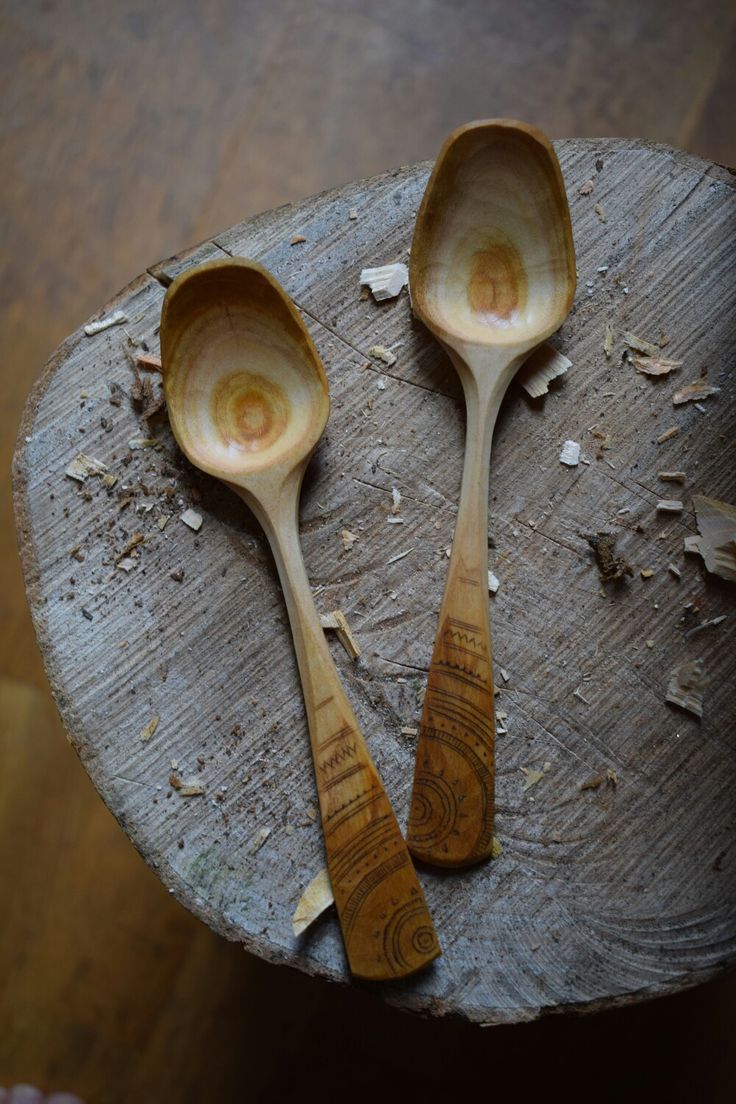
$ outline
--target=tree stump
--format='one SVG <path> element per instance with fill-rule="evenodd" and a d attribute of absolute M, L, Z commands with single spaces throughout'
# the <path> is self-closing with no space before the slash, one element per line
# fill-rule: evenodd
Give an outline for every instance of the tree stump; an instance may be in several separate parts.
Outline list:
<path fill-rule="evenodd" d="M 187 465 L 161 416 L 143 419 L 131 356 L 157 349 L 164 289 L 183 268 L 222 255 L 252 256 L 273 271 L 302 311 L 326 366 L 333 411 L 303 488 L 301 519 L 304 555 L 319 609 L 344 611 L 363 654 L 353 663 L 334 641 L 335 658 L 400 822 L 406 823 L 415 739 L 458 500 L 464 433 L 458 381 L 444 352 L 412 317 L 408 295 L 378 305 L 358 287 L 360 268 L 407 259 L 416 211 L 430 168 L 425 164 L 384 174 L 248 220 L 198 248 L 148 269 L 100 312 L 123 311 L 127 321 L 89 336 L 80 329 L 57 349 L 27 403 L 14 464 L 16 515 L 29 602 L 52 689 L 69 736 L 105 803 L 170 891 L 211 927 L 257 955 L 332 980 L 349 981 L 335 914 L 329 911 L 298 939 L 290 927 L 297 900 L 324 862 L 306 724 L 286 614 L 265 537 L 234 494 Z M 733 960 L 736 949 L 733 586 L 707 574 L 699 557 L 683 555 L 683 537 L 696 533 L 692 493 L 733 501 L 734 283 L 729 269 L 736 219 L 735 181 L 726 170 L 668 148 L 634 142 L 570 140 L 557 143 L 573 216 L 579 276 L 576 304 L 554 343 L 574 364 L 543 399 L 531 400 L 513 383 L 499 418 L 491 467 L 490 566 L 501 583 L 491 601 L 499 717 L 496 834 L 504 850 L 493 862 L 457 872 L 420 871 L 444 953 L 432 969 L 378 990 L 389 1002 L 434 1015 L 456 1014 L 481 1023 L 520 1022 L 550 1011 L 594 1008 L 671 991 L 704 979 Z M 671 669 L 702 658 L 709 677 L 702 720 L 664 702 Z M 684 366 L 663 379 L 646 378 L 624 359 L 624 330 L 660 344 Z M 634 574 L 619 585 L 602 585 L 585 535 L 611 531 Z M 673 391 L 703 374 L 722 391 L 701 406 L 672 404 Z M 64 472 L 80 451 L 104 463 L 105 471 L 77 482 Z M 581 442 L 582 463 L 568 468 L 557 459 L 565 439 Z M 687 473 L 677 492 L 657 478 L 663 468 Z M 682 514 L 656 513 L 659 498 L 683 498 Z M 199 532 L 180 521 L 187 508 L 203 517 Z M 378 344 L 394 351 L 390 366 L 370 352 Z M 607 322 L 616 334 L 610 358 L 603 349 Z M 345 528 L 358 538 L 348 550 L 340 536 Z M 400 512 L 392 515 L 393 487 L 401 493 Z"/>

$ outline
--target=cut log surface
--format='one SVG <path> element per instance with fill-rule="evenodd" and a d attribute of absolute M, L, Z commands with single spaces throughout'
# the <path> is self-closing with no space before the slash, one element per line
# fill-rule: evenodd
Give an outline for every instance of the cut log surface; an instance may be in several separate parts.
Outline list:
<path fill-rule="evenodd" d="M 179 900 L 213 928 L 258 955 L 332 980 L 349 981 L 337 920 L 331 911 L 296 938 L 291 921 L 298 899 L 324 862 L 305 715 L 283 600 L 265 537 L 238 498 L 185 462 L 161 416 L 146 422 L 132 399 L 131 353 L 157 351 L 164 288 L 179 271 L 225 254 L 252 257 L 271 269 L 301 310 L 325 364 L 332 395 L 332 414 L 305 481 L 300 518 L 304 557 L 320 611 L 344 610 L 362 653 L 355 663 L 331 640 L 352 703 L 401 824 L 406 824 L 419 717 L 457 510 L 464 434 L 459 384 L 445 353 L 411 314 L 408 294 L 378 304 L 358 286 L 361 269 L 405 261 L 429 165 L 422 163 L 250 219 L 196 249 L 150 268 L 99 313 L 124 312 L 126 322 L 87 335 L 82 327 L 56 351 L 27 403 L 14 465 L 17 522 L 29 602 L 50 682 L 67 731 L 100 794 L 144 857 Z M 444 954 L 424 973 L 377 991 L 393 1003 L 432 1015 L 455 1014 L 483 1024 L 529 1020 L 545 1012 L 598 1007 L 676 990 L 710 976 L 736 957 L 734 587 L 706 573 L 699 556 L 683 555 L 683 539 L 696 533 L 692 494 L 735 502 L 733 449 L 735 180 L 726 170 L 677 151 L 636 142 L 569 140 L 557 144 L 573 217 L 579 278 L 574 310 L 553 342 L 574 364 L 543 399 L 532 400 L 514 383 L 499 417 L 491 462 L 489 565 L 501 584 L 490 598 L 498 692 L 496 860 L 457 872 L 419 871 Z M 701 659 L 709 677 L 701 719 L 664 702 L 671 669 Z M 646 378 L 623 359 L 624 330 L 657 344 L 684 366 L 665 377 Z M 612 532 L 634 575 L 602 586 L 585 534 Z M 656 514 L 669 485 L 657 479 L 660 470 L 685 471 L 682 514 Z M 703 374 L 722 390 L 702 403 L 673 406 L 672 393 Z M 107 466 L 79 481 L 64 473 L 80 451 Z M 581 443 L 581 463 L 567 468 L 558 458 L 567 439 Z M 392 365 L 369 353 L 377 344 L 394 352 Z M 203 518 L 198 530 L 180 520 L 187 509 Z M 607 322 L 616 333 L 611 357 L 604 352 Z"/>

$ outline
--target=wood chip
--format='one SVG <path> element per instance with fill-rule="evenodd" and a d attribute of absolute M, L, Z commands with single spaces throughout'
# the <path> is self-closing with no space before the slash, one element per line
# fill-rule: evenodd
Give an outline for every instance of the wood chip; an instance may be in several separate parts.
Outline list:
<path fill-rule="evenodd" d="M 496 859 L 500 857 L 503 852 L 503 848 L 501 843 L 497 836 L 492 836 L 492 843 L 491 858 Z"/>
<path fill-rule="evenodd" d="M 369 355 L 374 358 L 377 359 L 390 366 L 395 364 L 397 359 L 393 352 L 381 344 L 377 344 L 371 346 L 368 350 Z"/>
<path fill-rule="evenodd" d="M 107 465 L 93 457 L 87 455 L 83 453 L 79 453 L 67 466 L 64 473 L 69 477 L 79 482 L 84 482 L 88 476 L 99 476 L 107 471 Z"/>
<path fill-rule="evenodd" d="M 720 393 L 720 388 L 709 384 L 702 380 L 697 380 L 692 382 L 676 392 L 672 398 L 673 405 L 680 405 L 689 402 L 698 402 L 709 397 Z"/>
<path fill-rule="evenodd" d="M 146 742 L 154 735 L 159 723 L 159 716 L 154 716 L 142 730 L 139 734 L 139 741 Z"/>
<path fill-rule="evenodd" d="M 680 484 L 684 484 L 686 479 L 686 473 L 683 471 L 658 471 L 658 478 L 663 481 L 670 482 L 674 482 Z"/>
<path fill-rule="evenodd" d="M 294 235 L 290 240 L 290 245 L 292 246 L 303 243 L 307 241 L 306 237 L 302 235 Z"/>
<path fill-rule="evenodd" d="M 578 466 L 580 458 L 580 444 L 572 440 L 566 440 L 564 444 L 559 457 L 559 461 L 566 466 Z"/>
<path fill-rule="evenodd" d="M 488 573 L 488 587 L 489 593 L 494 594 L 498 591 L 500 583 L 498 579 L 493 572 L 489 570 Z"/>
<path fill-rule="evenodd" d="M 640 574 L 643 579 L 648 579 L 654 576 L 654 570 L 650 568 L 641 569 Z"/>
<path fill-rule="evenodd" d="M 666 694 L 665 701 L 676 705 L 692 713 L 700 718 L 703 713 L 703 695 L 708 682 L 705 666 L 701 659 L 684 663 L 677 667 L 671 672 Z"/>
<path fill-rule="evenodd" d="M 115 557 L 114 562 L 120 566 L 123 561 L 132 555 L 137 555 L 134 552 L 135 548 L 144 541 L 144 534 L 139 531 L 134 531 L 124 547 Z"/>
<path fill-rule="evenodd" d="M 522 789 L 523 792 L 525 792 L 540 782 L 545 777 L 545 770 L 538 770 L 527 767 L 523 767 L 519 769 L 525 774 L 525 780 Z"/>
<path fill-rule="evenodd" d="M 179 787 L 175 787 L 181 797 L 189 797 L 200 796 L 204 794 L 204 787 L 201 782 L 195 779 L 190 779 L 189 781 L 180 783 Z"/>
<path fill-rule="evenodd" d="M 603 346 L 606 357 L 610 358 L 614 346 L 615 336 L 613 326 L 608 322 L 606 321 Z"/>
<path fill-rule="evenodd" d="M 249 853 L 252 855 L 256 854 L 263 846 L 270 835 L 272 830 L 270 827 L 265 827 L 258 830 L 251 842 Z"/>
<path fill-rule="evenodd" d="M 689 535 L 684 538 L 683 543 L 684 552 L 687 554 L 694 554 L 701 555 L 700 541 L 701 539 L 699 535 Z"/>
<path fill-rule="evenodd" d="M 379 302 L 396 298 L 408 282 L 408 270 L 406 265 L 402 263 L 394 263 L 388 265 L 372 268 L 366 268 L 361 271 L 360 278 L 360 286 L 365 285 L 369 287 L 375 300 Z"/>
<path fill-rule="evenodd" d="M 630 358 L 636 370 L 640 373 L 655 377 L 667 375 L 672 371 L 680 368 L 683 362 L 664 358 L 658 355 L 646 356 L 636 355 Z"/>
<path fill-rule="evenodd" d="M 408 726 L 402 726 L 400 729 L 400 735 L 404 736 L 413 737 L 418 736 L 418 729 L 414 727 Z"/>
<path fill-rule="evenodd" d="M 527 359 L 517 373 L 517 380 L 528 394 L 535 399 L 541 397 L 549 391 L 549 385 L 552 380 L 564 374 L 572 366 L 572 362 L 565 356 L 548 343 L 544 343 Z"/>
<path fill-rule="evenodd" d="M 202 516 L 194 510 L 188 507 L 180 516 L 180 520 L 191 529 L 197 532 L 201 529 L 203 522 Z"/>
<path fill-rule="evenodd" d="M 355 542 L 359 539 L 356 535 L 347 529 L 341 529 L 341 538 L 344 550 L 347 551 L 351 551 Z"/>
<path fill-rule="evenodd" d="M 348 655 L 354 660 L 360 656 L 361 652 L 358 644 L 353 635 L 344 613 L 338 609 L 320 617 L 321 625 L 324 630 L 334 630 Z"/>
<path fill-rule="evenodd" d="M 88 336 L 92 336 L 109 328 L 115 326 L 120 325 L 128 321 L 127 315 L 122 311 L 118 310 L 104 318 L 95 321 L 84 326 L 84 333 Z"/>
<path fill-rule="evenodd" d="M 100 476 L 100 481 L 102 485 L 109 489 L 115 486 L 118 480 L 118 476 L 111 473 L 107 473 Z"/>
<path fill-rule="evenodd" d="M 647 357 L 659 357 L 660 353 L 660 347 L 630 331 L 625 330 L 621 332 L 627 347 L 645 355 Z"/>
<path fill-rule="evenodd" d="M 129 439 L 128 446 L 132 451 L 143 450 L 154 447 L 158 444 L 158 439 L 154 437 L 149 437 L 140 436 Z"/>
<path fill-rule="evenodd" d="M 348 218 L 351 220 L 358 220 L 358 212 L 357 208 L 351 208 L 348 213 Z"/>
<path fill-rule="evenodd" d="M 656 505 L 656 512 L 675 513 L 680 513 L 683 509 L 683 503 L 679 500 L 659 500 Z"/>
<path fill-rule="evenodd" d="M 135 354 L 135 363 L 139 370 L 162 373 L 162 364 L 161 357 L 154 354 L 145 354 Z"/>
<path fill-rule="evenodd" d="M 594 187 L 594 183 L 592 179 L 589 179 L 581 185 L 578 190 L 578 194 L 582 196 L 586 196 L 590 195 L 593 191 Z"/>
<path fill-rule="evenodd" d="M 664 443 L 679 434 L 680 430 L 678 426 L 673 426 L 661 434 L 657 439 L 657 443 L 660 444 Z"/>
<path fill-rule="evenodd" d="M 594 205 L 594 210 L 596 214 L 602 223 L 607 223 L 607 217 L 604 210 L 603 206 L 599 203 Z"/>
<path fill-rule="evenodd" d="M 328 871 L 323 867 L 309 884 L 300 898 L 292 918 L 292 929 L 295 936 L 299 936 L 321 915 L 334 903 L 334 897 Z"/>
<path fill-rule="evenodd" d="M 681 572 L 679 568 L 673 563 L 668 563 L 668 570 L 676 579 L 681 580 Z"/>
<path fill-rule="evenodd" d="M 693 495 L 693 504 L 700 533 L 696 550 L 701 554 L 707 570 L 725 580 L 736 582 L 736 506 L 701 495 Z"/>
<path fill-rule="evenodd" d="M 392 501 L 391 513 L 395 515 L 399 513 L 401 498 L 401 492 L 395 487 L 391 487 Z"/>

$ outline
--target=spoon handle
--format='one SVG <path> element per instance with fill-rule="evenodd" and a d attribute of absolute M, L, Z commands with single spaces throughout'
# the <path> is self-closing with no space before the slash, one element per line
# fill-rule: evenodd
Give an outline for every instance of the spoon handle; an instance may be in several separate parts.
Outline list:
<path fill-rule="evenodd" d="M 438 866 L 459 867 L 480 861 L 491 855 L 494 812 L 494 776 L 495 715 L 489 606 L 487 537 L 489 470 L 492 433 L 500 398 L 481 403 L 471 385 L 466 384 L 467 432 L 461 495 L 446 585 L 441 608 L 421 718 L 407 838 L 413 857 Z"/>
<path fill-rule="evenodd" d="M 427 906 L 406 844 L 334 664 L 313 601 L 298 537 L 298 498 L 261 518 L 272 548 L 289 614 L 307 714 L 322 821 L 327 864 L 350 968 L 355 976 L 376 981 L 404 976 L 421 969 L 441 953 Z"/>

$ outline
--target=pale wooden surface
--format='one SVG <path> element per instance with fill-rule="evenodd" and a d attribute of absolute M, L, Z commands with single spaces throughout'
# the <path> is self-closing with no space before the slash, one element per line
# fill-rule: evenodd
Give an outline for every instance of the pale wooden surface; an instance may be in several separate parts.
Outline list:
<path fill-rule="evenodd" d="M 729 467 L 710 445 L 727 429 L 728 316 L 734 302 L 725 262 L 733 223 L 733 184 L 724 171 L 666 149 L 611 142 L 567 142 L 558 145 L 571 199 L 580 275 L 577 306 L 558 340 L 576 368 L 540 408 L 513 394 L 503 409 L 494 451 L 491 524 L 501 588 L 494 601 L 495 653 L 510 676 L 501 697 L 510 733 L 499 739 L 498 831 L 505 853 L 494 865 L 452 876 L 422 875 L 446 953 L 431 973 L 391 990 L 393 1002 L 488 1022 L 532 1017 L 541 1009 L 668 990 L 706 975 L 732 957 L 734 936 L 732 824 L 733 734 L 727 727 L 733 667 L 725 629 L 684 639 L 678 622 L 688 596 L 703 597 L 706 617 L 728 611 L 733 598 L 679 551 L 693 519 L 655 520 L 656 469 L 681 465 L 693 474 L 687 490 L 733 499 Z M 120 823 L 178 896 L 219 930 L 265 956 L 330 977 L 345 977 L 334 920 L 296 944 L 288 921 L 300 891 L 321 863 L 319 831 L 311 819 L 306 729 L 278 589 L 260 534 L 235 501 L 178 459 L 165 432 L 161 452 L 136 452 L 127 470 L 120 463 L 139 427 L 132 410 L 107 405 L 107 382 L 131 383 L 119 329 L 65 343 L 29 408 L 16 473 L 29 595 L 62 712 L 86 766 Z M 416 719 L 444 574 L 463 449 L 456 380 L 436 345 L 410 318 L 407 300 L 383 307 L 358 299 L 357 276 L 361 265 L 401 259 L 427 172 L 422 165 L 257 218 L 188 257 L 154 270 L 161 276 L 221 250 L 251 254 L 272 268 L 306 314 L 332 381 L 333 415 L 305 491 L 302 526 L 307 566 L 326 608 L 345 608 L 365 652 L 354 672 L 342 661 L 359 716 L 400 819 L 405 816 L 413 749 L 398 729 Z M 663 327 L 691 379 L 704 364 L 725 392 L 702 413 L 670 406 L 671 383 L 656 387 L 601 352 L 605 319 L 652 337 Z M 160 508 L 133 518 L 95 485 L 86 503 L 62 472 L 80 446 L 132 481 L 175 481 L 183 502 L 198 501 L 206 523 L 197 537 L 174 518 L 162 534 L 153 524 Z M 603 599 L 581 532 L 608 525 L 621 531 L 621 548 L 635 566 L 658 568 L 648 584 L 637 577 L 618 595 Z M 669 666 L 698 654 L 714 676 L 701 724 L 661 704 Z M 163 288 L 145 276 L 123 293 L 132 333 L 154 344 Z M 196 772 L 199 754 L 208 798 L 166 797 L 170 758 Z M 128 576 L 101 562 L 126 541 L 120 527 L 146 531 L 139 567 Z M 556 462 L 560 444 L 567 436 L 582 440 L 592 464 L 567 472 Z M 367 366 L 367 347 L 402 341 L 395 367 Z M 608 766 L 618 772 L 618 790 L 579 792 L 579 783 Z M 612 447 L 599 461 L 585 428 L 597 421 L 612 435 Z M 405 526 L 386 526 L 392 484 L 403 490 Z M 520 767 L 552 763 L 544 781 L 524 795 Z M 137 733 L 155 712 L 162 720 L 151 743 L 141 744 Z M 673 423 L 683 426 L 680 436 L 659 447 L 655 436 Z M 338 539 L 344 525 L 361 537 L 349 554 Z M 597 182 L 592 198 L 577 197 L 577 187 L 591 175 Z M 263 826 L 272 832 L 255 856 L 250 841 Z M 81 565 L 67 555 L 82 538 L 88 555 Z M 684 570 L 680 585 L 665 570 L 671 559 Z M 291 765 L 292 782 L 276 776 L 283 758 Z M 388 568 L 385 560 L 411 546 L 412 554 Z M 226 664 L 218 640 L 236 641 Z M 181 585 L 168 577 L 181 564 L 188 570 Z M 592 210 L 594 200 L 606 208 L 605 226 Z M 580 685 L 591 706 L 571 696 Z M 308 242 L 288 246 L 296 232 Z M 99 427 L 112 414 L 112 433 Z"/>

